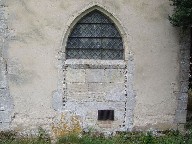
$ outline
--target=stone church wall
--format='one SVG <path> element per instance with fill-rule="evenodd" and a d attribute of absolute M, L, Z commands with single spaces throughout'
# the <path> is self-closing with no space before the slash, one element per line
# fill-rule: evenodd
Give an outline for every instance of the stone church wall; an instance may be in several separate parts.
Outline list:
<path fill-rule="evenodd" d="M 0 34 L 2 46 L 0 52 L 0 98 L 3 99 L 0 104 L 0 129 L 6 128 L 24 132 L 36 131 L 39 126 L 48 130 L 55 135 L 61 135 L 71 131 L 79 131 L 83 129 L 95 128 L 99 130 L 106 131 L 144 130 L 150 128 L 166 129 L 169 128 L 177 128 L 178 123 L 185 123 L 186 113 L 185 114 L 187 100 L 179 98 L 181 89 L 180 76 L 181 72 L 180 61 L 181 56 L 180 52 L 179 35 L 175 28 L 169 23 L 168 16 L 171 12 L 170 2 L 166 0 L 147 1 L 127 0 L 78 0 L 59 0 L 55 1 L 49 0 L 7 0 L 2 2 L 0 9 L 1 26 L 8 26 L 1 28 Z M 124 42 L 125 56 L 125 60 L 115 61 L 87 60 L 83 61 L 75 60 L 65 60 L 65 51 L 66 41 L 71 29 L 82 15 L 95 7 L 112 19 L 119 29 Z M 97 109 L 116 109 L 114 122 L 101 122 L 97 121 Z"/>

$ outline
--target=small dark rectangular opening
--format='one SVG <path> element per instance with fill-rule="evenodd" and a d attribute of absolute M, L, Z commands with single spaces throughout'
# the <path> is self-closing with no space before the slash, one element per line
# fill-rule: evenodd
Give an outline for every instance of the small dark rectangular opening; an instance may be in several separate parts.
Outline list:
<path fill-rule="evenodd" d="M 102 121 L 110 120 L 114 120 L 114 110 L 98 110 L 98 120 L 104 120 Z"/>

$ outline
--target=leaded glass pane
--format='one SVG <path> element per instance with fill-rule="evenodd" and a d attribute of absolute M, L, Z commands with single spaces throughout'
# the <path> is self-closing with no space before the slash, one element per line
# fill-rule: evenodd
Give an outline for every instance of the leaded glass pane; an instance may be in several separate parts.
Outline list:
<path fill-rule="evenodd" d="M 116 28 L 115 29 L 114 25 L 110 24 L 77 24 L 75 28 L 72 32 L 70 37 L 120 37 L 120 35 Z"/>
<path fill-rule="evenodd" d="M 100 12 L 97 10 L 95 10 L 91 12 L 81 19 L 78 23 L 111 23 L 111 21 L 105 16 Z"/>
<path fill-rule="evenodd" d="M 68 48 L 92 48 L 99 49 L 97 48 L 112 49 L 123 49 L 123 44 L 121 39 L 117 39 L 103 38 L 102 39 L 98 38 L 69 38 L 67 45 L 68 45 Z"/>
<path fill-rule="evenodd" d="M 67 52 L 67 58 L 70 59 L 101 59 L 101 48 L 100 50 L 88 49 L 80 49 L 82 50 L 74 49 L 69 49 Z"/>
<path fill-rule="evenodd" d="M 108 24 L 110 25 L 102 25 L 101 28 L 101 33 L 102 37 L 120 37 L 120 35 L 118 31 L 115 27 L 116 26 L 112 25 Z"/>
<path fill-rule="evenodd" d="M 93 39 L 87 38 L 69 38 L 67 45 L 68 45 L 68 48 L 94 48 L 98 49 L 96 48 L 101 48 L 101 39 L 97 38 L 91 38 Z"/>
<path fill-rule="evenodd" d="M 100 12 L 96 10 L 91 12 L 85 16 L 76 24 L 71 33 L 69 37 L 67 43 L 66 52 L 66 58 L 69 59 L 119 59 L 123 59 L 123 44 L 122 39 L 117 29 L 113 23 L 104 15 Z"/>
<path fill-rule="evenodd" d="M 116 39 L 105 38 L 101 39 L 102 43 L 101 41 L 102 44 L 102 47 L 100 48 L 109 49 L 107 48 L 116 49 L 123 49 L 123 44 L 122 39 Z"/>
<path fill-rule="evenodd" d="M 109 60 L 114 60 L 123 59 L 123 50 L 103 50 L 102 53 L 102 59 Z"/>

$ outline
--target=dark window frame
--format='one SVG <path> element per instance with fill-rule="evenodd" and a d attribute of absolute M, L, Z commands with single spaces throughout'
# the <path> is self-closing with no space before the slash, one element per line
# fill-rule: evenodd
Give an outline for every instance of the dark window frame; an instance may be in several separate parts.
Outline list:
<path fill-rule="evenodd" d="M 98 120 L 101 121 L 106 121 L 111 120 L 109 121 L 114 121 L 114 110 L 98 110 Z"/>

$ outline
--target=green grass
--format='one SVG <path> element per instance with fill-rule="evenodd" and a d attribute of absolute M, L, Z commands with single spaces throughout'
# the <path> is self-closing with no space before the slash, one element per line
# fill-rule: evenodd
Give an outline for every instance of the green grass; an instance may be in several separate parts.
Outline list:
<path fill-rule="evenodd" d="M 87 133 L 80 135 L 71 135 L 64 137 L 59 138 L 56 142 L 56 144 L 192 144 L 192 130 L 189 130 L 188 134 L 183 135 L 177 131 L 165 131 L 158 134 L 158 136 L 153 136 L 152 133 L 130 132 L 132 133 L 122 133 L 116 134 L 115 136 L 107 137 L 107 139 L 104 135 L 91 133 Z M 34 138 L 18 137 L 16 133 L 12 132 L 1 132 L 0 135 L 0 144 L 51 144 L 51 140 L 50 139 L 46 133 L 40 131 L 37 137 Z"/>
<path fill-rule="evenodd" d="M 65 137 L 60 138 L 57 142 L 57 144 L 192 144 L 192 134 L 190 133 L 189 133 L 185 135 L 180 134 L 178 131 L 167 131 L 163 133 L 161 133 L 161 136 L 154 136 L 150 133 L 137 133 L 139 132 L 131 133 L 127 133 L 117 134 L 116 136 L 105 138 L 104 136 L 98 135 L 100 136 L 95 135 L 85 134 L 80 137 L 76 135 L 72 135 Z"/>
<path fill-rule="evenodd" d="M 0 144 L 50 144 L 51 142 L 51 141 L 49 137 L 45 132 L 44 130 L 40 129 L 39 130 L 38 135 L 35 137 L 26 137 L 18 136 L 18 134 L 14 132 L 10 131 L 12 132 L 0 132 Z"/>

